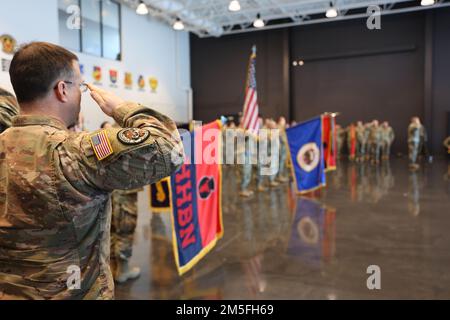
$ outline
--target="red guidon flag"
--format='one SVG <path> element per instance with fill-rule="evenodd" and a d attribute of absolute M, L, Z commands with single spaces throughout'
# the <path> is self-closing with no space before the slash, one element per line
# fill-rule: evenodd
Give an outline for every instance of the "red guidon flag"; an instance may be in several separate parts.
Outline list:
<path fill-rule="evenodd" d="M 323 142 L 323 154 L 325 166 L 325 171 L 331 171 L 336 169 L 337 149 L 335 117 L 331 114 L 323 114 L 322 117 L 322 124 L 323 132 L 322 136 Z"/>
<path fill-rule="evenodd" d="M 171 178 L 171 188 L 173 240 L 176 264 L 180 275 L 188 271 L 214 247 L 216 243 L 223 235 L 223 229 L 221 205 L 221 167 L 220 163 L 221 155 L 221 123 L 217 121 L 198 128 L 191 132 L 182 135 L 186 156 L 185 163 Z"/>

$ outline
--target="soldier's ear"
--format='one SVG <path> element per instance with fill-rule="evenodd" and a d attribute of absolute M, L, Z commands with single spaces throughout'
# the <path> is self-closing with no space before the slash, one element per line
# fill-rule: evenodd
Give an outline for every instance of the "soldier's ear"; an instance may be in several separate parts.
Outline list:
<path fill-rule="evenodd" d="M 68 87 L 66 83 L 62 81 L 59 81 L 55 87 L 54 90 L 56 97 L 59 101 L 64 103 L 68 101 Z"/>

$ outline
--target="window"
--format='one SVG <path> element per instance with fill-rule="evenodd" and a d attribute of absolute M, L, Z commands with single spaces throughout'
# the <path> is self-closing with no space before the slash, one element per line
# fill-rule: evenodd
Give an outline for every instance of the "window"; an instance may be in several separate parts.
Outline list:
<path fill-rule="evenodd" d="M 59 21 L 60 41 L 63 46 L 69 49 L 114 60 L 121 60 L 121 41 L 120 4 L 112 0 L 58 0 Z"/>

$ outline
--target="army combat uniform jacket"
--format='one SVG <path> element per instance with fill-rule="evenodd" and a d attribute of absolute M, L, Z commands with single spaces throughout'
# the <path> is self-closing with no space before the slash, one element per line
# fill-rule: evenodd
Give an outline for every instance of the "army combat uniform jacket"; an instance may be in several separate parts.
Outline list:
<path fill-rule="evenodd" d="M 18 115 L 19 111 L 19 108 L 16 100 L 13 96 L 5 95 L 1 95 L 0 93 L 0 133 L 1 133 L 5 130 L 11 126 L 11 122 L 13 117 Z"/>
<path fill-rule="evenodd" d="M 0 299 L 114 299 L 114 287 L 109 262 L 111 209 L 110 194 L 114 189 L 135 189 L 155 182 L 177 170 L 182 163 L 183 151 L 179 135 L 174 122 L 167 117 L 151 109 L 132 103 L 125 103 L 114 111 L 113 117 L 122 128 L 112 128 L 91 133 L 86 132 L 76 133 L 69 132 L 63 123 L 54 118 L 42 116 L 19 116 L 14 118 L 12 127 L 0 135 Z"/>

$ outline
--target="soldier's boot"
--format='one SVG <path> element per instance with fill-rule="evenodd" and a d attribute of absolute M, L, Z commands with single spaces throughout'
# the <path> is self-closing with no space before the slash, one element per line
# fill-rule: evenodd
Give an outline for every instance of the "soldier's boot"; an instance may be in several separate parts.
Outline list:
<path fill-rule="evenodd" d="M 265 187 L 261 184 L 262 185 L 258 185 L 257 188 L 258 191 L 261 192 L 267 191 L 267 188 Z"/>
<path fill-rule="evenodd" d="M 275 188 L 279 186 L 279 183 L 274 180 L 275 181 L 271 181 L 269 185 L 271 188 Z"/>
<path fill-rule="evenodd" d="M 141 272 L 140 273 L 140 268 L 136 267 L 134 267 L 130 268 L 127 260 L 122 260 L 118 262 L 117 271 L 117 275 L 114 281 L 120 284 L 127 282 L 128 280 L 132 280 L 136 279 L 140 276 Z"/>
<path fill-rule="evenodd" d="M 289 182 L 289 178 L 288 178 L 284 176 L 280 176 L 278 179 L 278 182 L 283 183 Z"/>
<path fill-rule="evenodd" d="M 254 194 L 253 191 L 246 189 L 247 190 L 243 190 L 238 194 L 242 197 L 250 197 Z"/>

